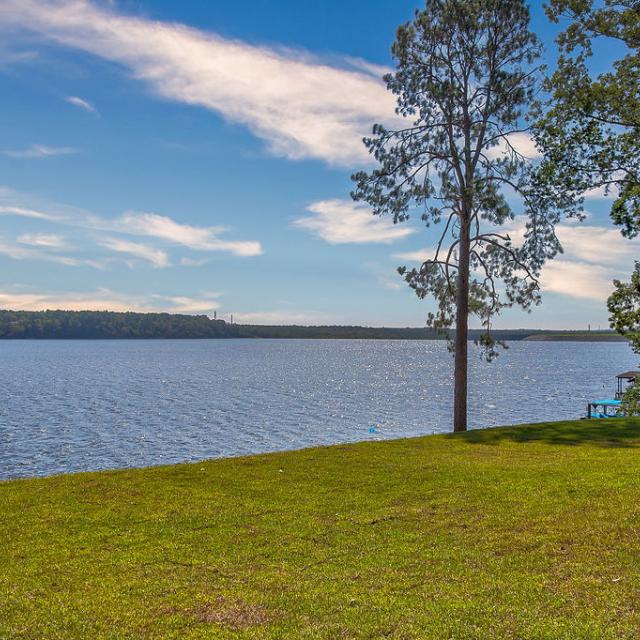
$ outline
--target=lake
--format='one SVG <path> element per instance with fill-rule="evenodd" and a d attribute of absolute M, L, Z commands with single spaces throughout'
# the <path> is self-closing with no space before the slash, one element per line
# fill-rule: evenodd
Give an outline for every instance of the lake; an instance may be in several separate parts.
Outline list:
<path fill-rule="evenodd" d="M 308 340 L 181 340 L 83 341 L 0 341 L 2 402 L 0 408 L 0 478 L 47 475 L 64 472 L 151 465 L 371 439 L 395 438 L 451 431 L 452 359 L 443 341 Z M 482 362 L 476 350 L 471 349 L 469 415 L 472 428 L 583 417 L 588 400 L 614 394 L 616 373 L 637 367 L 638 358 L 625 343 L 515 342 L 492 363 Z"/>

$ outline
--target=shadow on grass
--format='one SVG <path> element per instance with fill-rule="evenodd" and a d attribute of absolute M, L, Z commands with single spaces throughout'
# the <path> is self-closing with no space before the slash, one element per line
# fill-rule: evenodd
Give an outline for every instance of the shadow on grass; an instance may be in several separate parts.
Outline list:
<path fill-rule="evenodd" d="M 451 434 L 451 437 L 461 437 L 471 443 L 493 445 L 506 440 L 523 443 L 530 442 L 539 442 L 563 445 L 573 445 L 588 444 L 605 447 L 619 447 L 630 448 L 640 446 L 640 419 L 603 419 L 599 420 L 584 420 L 547 423 L 473 430 L 463 434 Z"/>

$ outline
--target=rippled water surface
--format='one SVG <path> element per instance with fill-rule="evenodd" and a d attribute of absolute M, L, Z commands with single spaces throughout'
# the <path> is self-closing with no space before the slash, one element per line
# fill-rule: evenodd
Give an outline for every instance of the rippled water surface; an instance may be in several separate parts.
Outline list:
<path fill-rule="evenodd" d="M 149 465 L 375 438 L 391 438 L 447 431 L 451 429 L 452 359 L 442 342 L 424 341 L 219 340 L 145 341 L 1 341 L 0 478 L 52 474 L 60 472 Z M 470 368 L 470 424 L 475 427 L 578 417 L 584 415 L 586 400 L 613 394 L 615 373 L 637 366 L 637 358 L 625 343 L 566 343 L 516 342 L 491 365 L 472 354 Z"/>

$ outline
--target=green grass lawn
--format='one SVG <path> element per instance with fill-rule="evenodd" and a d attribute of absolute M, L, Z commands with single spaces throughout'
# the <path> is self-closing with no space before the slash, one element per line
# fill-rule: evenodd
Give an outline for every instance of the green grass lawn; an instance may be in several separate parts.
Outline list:
<path fill-rule="evenodd" d="M 467 434 L 351 445 L 148 469 L 81 474 L 0 483 L 0 638 L 180 638 L 252 638 L 543 639 L 640 638 L 640 421 L 613 420 L 546 424 L 472 432 Z"/>

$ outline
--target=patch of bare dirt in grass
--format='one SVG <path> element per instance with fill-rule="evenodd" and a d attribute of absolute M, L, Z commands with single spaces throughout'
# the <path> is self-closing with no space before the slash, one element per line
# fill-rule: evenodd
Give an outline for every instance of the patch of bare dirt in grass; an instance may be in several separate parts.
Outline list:
<path fill-rule="evenodd" d="M 219 625 L 235 631 L 245 630 L 252 627 L 266 624 L 272 620 L 272 615 L 264 606 L 248 603 L 240 600 L 232 601 L 220 595 L 214 602 L 208 602 L 186 609 L 180 609 L 173 607 L 163 612 L 170 615 L 177 614 L 192 618 L 200 622 Z"/>

